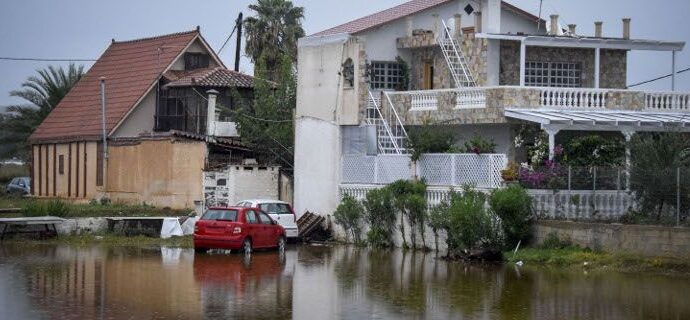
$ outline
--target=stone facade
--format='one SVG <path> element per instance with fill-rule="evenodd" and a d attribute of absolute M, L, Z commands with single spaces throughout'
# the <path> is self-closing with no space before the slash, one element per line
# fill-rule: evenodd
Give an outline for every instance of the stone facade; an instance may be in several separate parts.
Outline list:
<path fill-rule="evenodd" d="M 412 57 L 410 62 L 408 63 L 410 68 L 410 90 L 421 90 L 423 87 L 423 78 L 425 62 L 432 62 L 434 71 L 433 74 L 433 89 L 444 89 L 451 88 L 452 82 L 452 76 L 442 52 L 437 44 L 435 47 L 425 47 L 412 50 L 411 55 Z"/>
<path fill-rule="evenodd" d="M 660 256 L 666 256 L 682 258 L 690 258 L 690 229 L 669 227 L 637 225 L 605 224 L 599 223 L 584 223 L 560 221 L 539 221 L 534 229 L 536 244 L 541 244 L 550 234 L 554 233 L 562 240 L 569 240 L 580 246 L 616 253 L 623 252 L 655 257 Z"/>
<path fill-rule="evenodd" d="M 581 86 L 584 88 L 594 88 L 594 49 L 568 48 L 534 47 L 527 46 L 526 61 L 553 62 L 573 62 L 580 63 L 582 69 L 581 78 Z M 600 63 L 600 88 L 626 89 L 627 52 L 624 50 L 601 50 Z M 500 85 L 520 85 L 520 69 L 519 65 L 520 57 L 520 43 L 516 41 L 501 41 L 500 52 L 500 68 L 499 81 Z"/>

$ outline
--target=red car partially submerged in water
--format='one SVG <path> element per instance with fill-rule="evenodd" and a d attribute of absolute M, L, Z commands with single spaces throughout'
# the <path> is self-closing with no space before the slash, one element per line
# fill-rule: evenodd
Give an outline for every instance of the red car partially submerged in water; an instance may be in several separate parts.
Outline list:
<path fill-rule="evenodd" d="M 230 207 L 226 208 L 209 208 L 196 223 L 193 237 L 195 252 L 204 252 L 210 249 L 219 249 L 240 250 L 249 254 L 253 249 L 266 248 L 277 248 L 283 251 L 286 241 L 285 230 L 267 214 L 259 209 L 255 208 Z"/>

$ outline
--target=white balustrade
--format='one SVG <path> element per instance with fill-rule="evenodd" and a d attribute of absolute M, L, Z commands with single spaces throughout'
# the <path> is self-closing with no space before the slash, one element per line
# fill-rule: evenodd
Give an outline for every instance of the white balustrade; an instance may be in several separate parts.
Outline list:
<path fill-rule="evenodd" d="M 630 211 L 634 206 L 635 202 L 633 196 L 624 191 L 620 191 L 562 190 L 558 191 L 550 190 L 528 190 L 533 199 L 533 207 L 538 217 L 544 219 L 563 219 L 581 221 L 614 221 Z"/>
<path fill-rule="evenodd" d="M 485 89 L 478 88 L 480 89 L 462 89 L 456 91 L 456 109 L 463 109 L 486 108 L 486 98 Z"/>
<path fill-rule="evenodd" d="M 608 92 L 605 90 L 581 88 L 574 88 L 540 87 L 540 101 L 543 107 L 566 108 L 591 108 L 602 109 L 606 107 L 606 103 Z"/>
<path fill-rule="evenodd" d="M 666 92 L 649 92 L 645 94 L 645 108 L 651 111 L 676 111 L 685 112 L 690 111 L 690 93 Z"/>
<path fill-rule="evenodd" d="M 409 93 L 411 97 L 411 110 L 418 111 L 438 110 L 438 91 L 411 91 Z"/>

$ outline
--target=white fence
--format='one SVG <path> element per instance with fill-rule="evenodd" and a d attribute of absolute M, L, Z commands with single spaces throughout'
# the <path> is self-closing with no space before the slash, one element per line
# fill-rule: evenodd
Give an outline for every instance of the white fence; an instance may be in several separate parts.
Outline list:
<path fill-rule="evenodd" d="M 633 196 L 627 192 L 623 191 L 559 190 L 561 191 L 547 190 L 528 190 L 533 199 L 533 204 L 535 212 L 539 218 L 552 219 L 563 219 L 581 221 L 596 221 L 600 220 L 615 221 L 627 213 L 634 207 L 635 203 Z"/>
<path fill-rule="evenodd" d="M 344 184 L 340 186 L 340 198 L 341 200 L 343 195 L 347 195 L 351 196 L 357 200 L 361 201 L 365 199 L 367 192 L 373 189 L 377 189 L 383 187 L 383 185 L 364 185 L 348 184 Z M 428 208 L 432 208 L 440 204 L 442 200 L 447 199 L 450 192 L 450 188 L 446 187 L 428 187 L 426 194 L 427 204 Z"/>
<path fill-rule="evenodd" d="M 650 110 L 659 111 L 690 111 L 690 93 L 666 92 L 650 92 L 645 94 L 645 108 Z"/>
<path fill-rule="evenodd" d="M 589 108 L 602 109 L 606 107 L 607 91 L 598 89 L 562 88 L 540 87 L 540 101 L 542 107 L 569 108 Z"/>
<path fill-rule="evenodd" d="M 348 155 L 342 157 L 341 182 L 345 184 L 368 184 L 379 185 L 388 184 L 401 179 L 412 179 L 415 175 L 420 179 L 424 179 L 429 186 L 454 186 L 473 185 L 478 188 L 499 188 L 502 182 L 501 171 L 505 169 L 508 162 L 507 157 L 503 154 L 424 154 L 414 165 L 408 155 L 380 155 L 376 156 Z"/>

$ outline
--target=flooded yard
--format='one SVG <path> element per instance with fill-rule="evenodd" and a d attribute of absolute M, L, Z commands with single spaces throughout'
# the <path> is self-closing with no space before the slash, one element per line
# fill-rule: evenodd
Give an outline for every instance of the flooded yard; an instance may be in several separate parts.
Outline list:
<path fill-rule="evenodd" d="M 470 266 L 460 263 L 450 263 L 437 259 L 433 253 L 393 251 L 383 252 L 344 246 L 292 246 L 282 255 L 275 252 L 258 252 L 251 256 L 219 254 L 195 255 L 192 249 L 164 248 L 126 248 L 54 246 L 18 246 L 3 244 L 0 248 L 0 319 L 271 319 L 531 319 L 690 319 L 690 305 L 687 297 L 690 287 L 689 279 L 657 275 L 604 272 L 564 271 L 528 266 Z"/>

